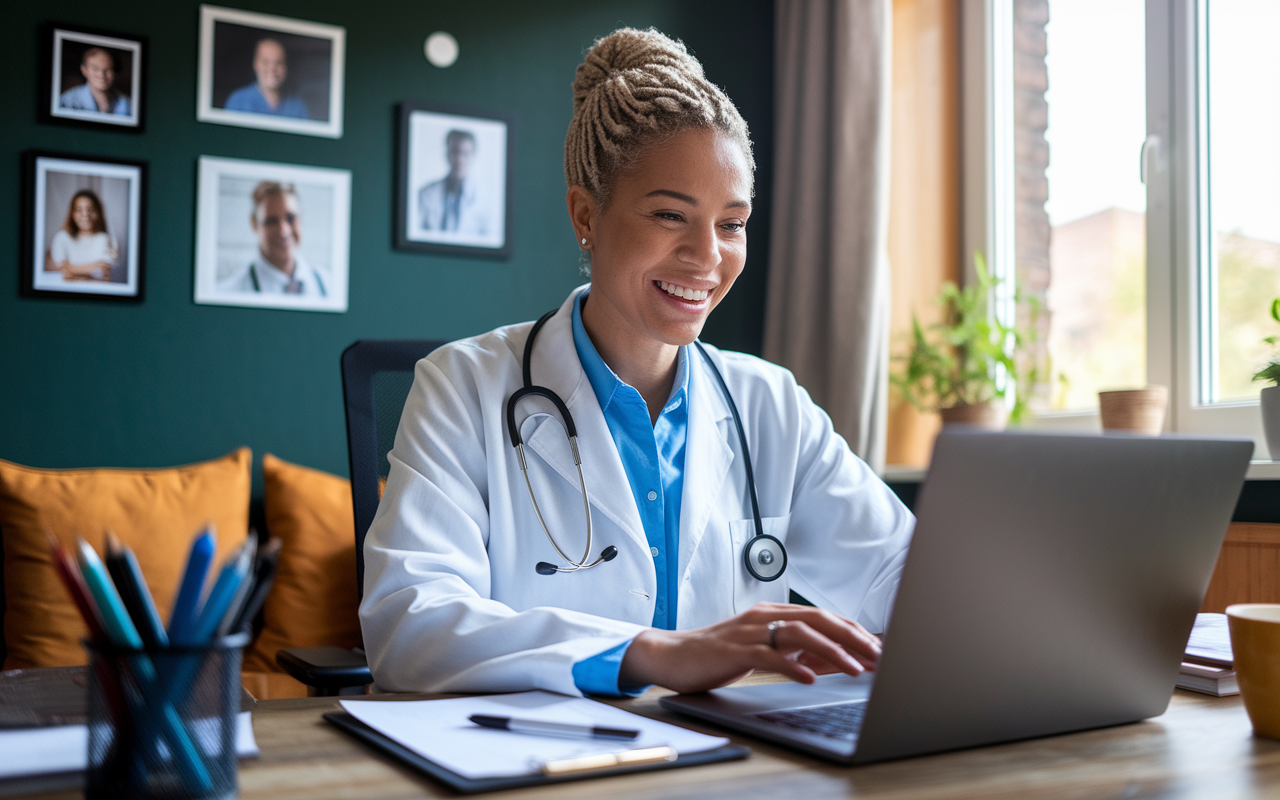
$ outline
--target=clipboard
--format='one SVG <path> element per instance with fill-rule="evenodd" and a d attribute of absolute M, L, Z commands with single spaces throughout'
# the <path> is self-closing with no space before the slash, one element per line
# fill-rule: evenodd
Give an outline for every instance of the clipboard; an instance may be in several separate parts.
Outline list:
<path fill-rule="evenodd" d="M 556 776 L 547 776 L 539 773 L 497 778 L 470 779 L 453 772 L 405 747 L 345 712 L 333 712 L 322 715 L 324 719 L 375 748 L 394 756 L 418 770 L 427 774 L 460 793 L 471 794 L 583 780 L 648 771 L 672 769 L 717 762 L 746 759 L 751 752 L 747 747 L 729 744 L 712 750 L 680 755 L 675 760 L 575 772 Z"/>

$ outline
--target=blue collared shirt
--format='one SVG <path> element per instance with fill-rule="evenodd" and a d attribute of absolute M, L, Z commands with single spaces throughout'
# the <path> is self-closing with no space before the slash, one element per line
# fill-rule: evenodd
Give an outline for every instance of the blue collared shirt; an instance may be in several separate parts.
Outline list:
<path fill-rule="evenodd" d="M 129 98 L 113 89 L 109 93 L 111 104 L 108 112 L 101 112 L 93 95 L 91 87 L 86 83 L 71 89 L 61 94 L 59 102 L 62 108 L 85 111 L 90 111 L 115 115 L 129 116 L 131 112 Z"/>
<path fill-rule="evenodd" d="M 284 97 L 275 109 L 270 105 L 256 82 L 233 91 L 227 100 L 223 109 L 234 111 L 302 119 L 310 119 L 309 109 L 301 98 L 292 95 Z"/>
<path fill-rule="evenodd" d="M 648 407 L 638 390 L 623 382 L 602 359 L 587 333 L 581 319 L 581 305 L 590 290 L 582 292 L 573 305 L 572 325 L 575 348 L 588 380 L 598 400 L 628 478 L 654 562 L 657 579 L 657 595 L 652 626 L 669 630 L 676 627 L 679 580 L 679 525 L 688 423 L 688 347 L 680 348 L 672 391 L 657 420 L 651 422 Z M 618 687 L 618 675 L 629 641 L 612 649 L 574 664 L 573 673 L 576 686 L 585 693 L 600 694 L 638 693 Z"/>

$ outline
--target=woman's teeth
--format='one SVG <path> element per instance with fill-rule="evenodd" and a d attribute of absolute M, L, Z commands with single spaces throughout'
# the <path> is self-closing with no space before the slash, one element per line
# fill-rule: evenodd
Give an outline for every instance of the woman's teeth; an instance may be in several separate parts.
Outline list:
<path fill-rule="evenodd" d="M 658 281 L 659 286 L 670 295 L 683 299 L 697 302 L 706 299 L 709 295 L 709 291 L 703 290 L 695 290 L 662 281 Z"/>

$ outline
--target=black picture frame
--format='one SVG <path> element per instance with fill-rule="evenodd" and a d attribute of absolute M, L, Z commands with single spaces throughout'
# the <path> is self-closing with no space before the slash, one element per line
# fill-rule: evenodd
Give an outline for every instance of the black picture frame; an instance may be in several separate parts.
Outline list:
<path fill-rule="evenodd" d="M 37 118 L 40 123 L 101 130 L 111 130 L 133 133 L 144 133 L 148 101 L 147 92 L 150 51 L 148 37 L 71 24 L 48 22 L 40 28 L 40 90 L 37 95 Z M 58 98 L 69 88 L 64 85 L 70 62 L 76 62 L 75 52 L 94 46 L 103 47 L 114 53 L 126 52 L 132 57 L 127 65 L 117 65 L 116 87 L 127 85 L 129 92 L 126 99 L 130 105 L 130 114 L 124 115 L 64 108 Z"/>
<path fill-rule="evenodd" d="M 513 114 L 442 104 L 403 100 L 397 107 L 397 159 L 393 206 L 393 247 L 400 251 L 506 260 L 513 252 L 512 210 L 513 160 L 516 120 Z M 476 234 L 469 242 L 467 232 L 429 231 L 410 220 L 420 218 L 421 194 L 433 185 L 443 183 L 444 177 L 424 185 L 422 162 L 430 156 L 424 149 L 430 145 L 414 133 L 433 127 L 438 131 L 446 128 L 472 132 L 473 154 L 484 157 L 486 147 L 492 148 L 499 138 L 502 144 L 502 165 L 481 165 L 491 192 L 493 183 L 501 183 L 502 198 L 488 200 L 489 216 L 493 222 L 501 220 L 501 240 L 496 242 L 492 233 Z M 435 136 L 439 141 L 434 146 L 446 148 L 444 137 Z M 436 151 L 435 160 L 440 161 L 440 151 Z"/>
<path fill-rule="evenodd" d="M 22 248 L 19 269 L 19 295 L 28 298 L 49 298 L 140 303 L 145 299 L 147 196 L 148 163 L 144 161 L 39 150 L 30 150 L 23 153 L 22 232 Z M 48 177 L 50 173 L 65 175 L 97 176 L 109 180 L 130 180 L 127 193 L 125 254 L 121 256 L 124 281 L 89 281 L 55 286 L 37 272 L 42 269 L 49 229 L 48 205 L 54 201 L 49 198 Z"/>

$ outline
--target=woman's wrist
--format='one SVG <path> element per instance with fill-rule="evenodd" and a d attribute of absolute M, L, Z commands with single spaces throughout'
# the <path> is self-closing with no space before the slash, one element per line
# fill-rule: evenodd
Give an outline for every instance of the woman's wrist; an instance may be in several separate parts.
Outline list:
<path fill-rule="evenodd" d="M 636 635 L 627 650 L 619 671 L 619 686 L 644 686 L 663 683 L 662 676 L 662 664 L 669 658 L 679 636 L 676 632 L 653 628 L 649 628 Z"/>

